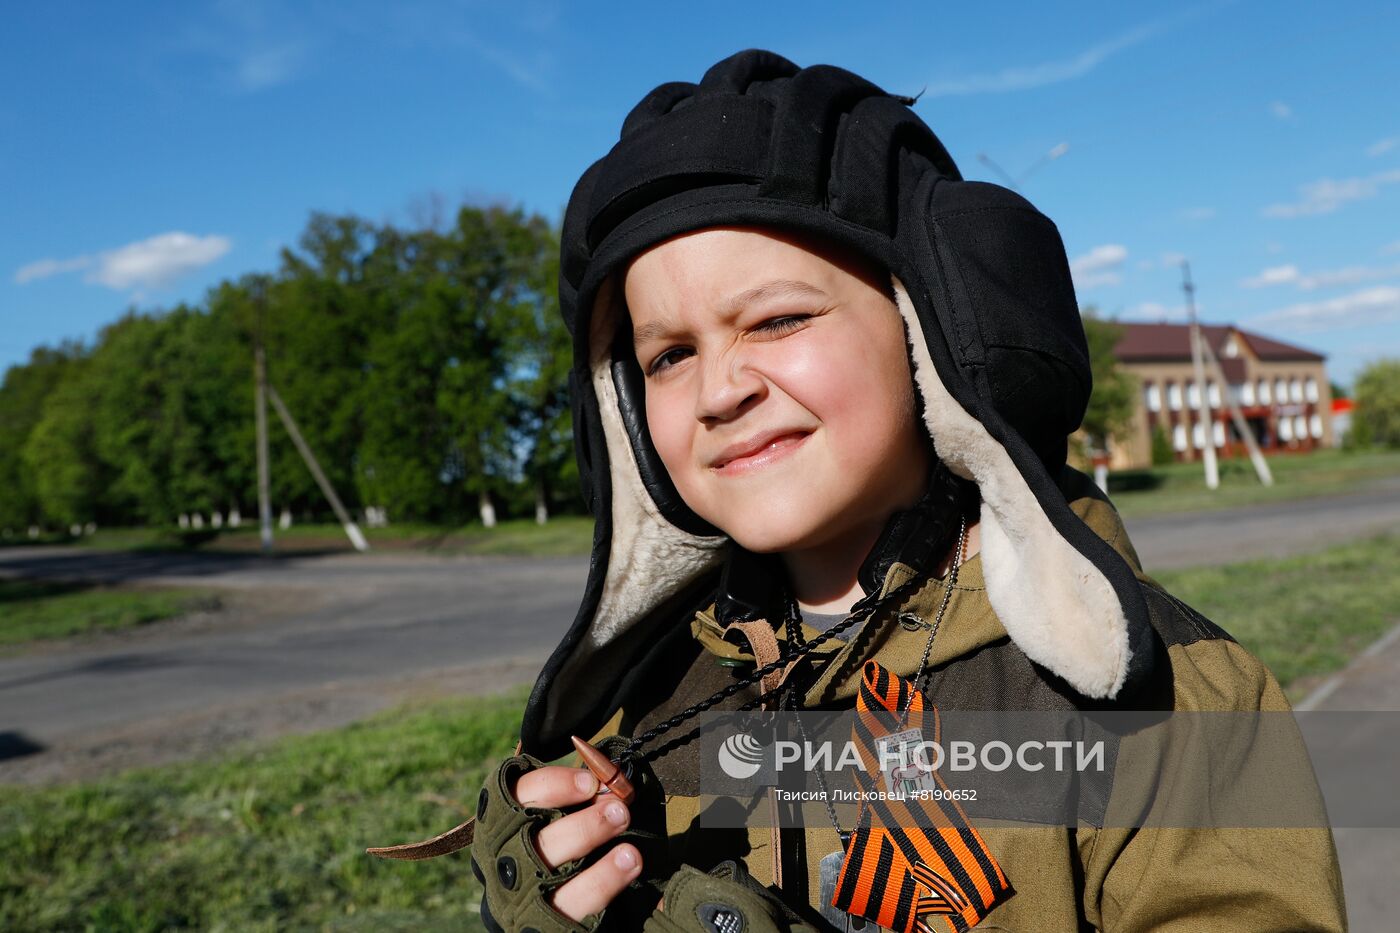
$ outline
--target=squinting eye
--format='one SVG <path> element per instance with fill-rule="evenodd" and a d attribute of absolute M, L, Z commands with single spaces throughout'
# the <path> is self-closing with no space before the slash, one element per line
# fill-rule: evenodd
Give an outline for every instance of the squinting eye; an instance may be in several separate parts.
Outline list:
<path fill-rule="evenodd" d="M 791 315 L 769 320 L 758 326 L 756 330 L 772 334 L 783 334 L 799 328 L 804 321 L 808 319 L 811 315 Z"/>
<path fill-rule="evenodd" d="M 676 354 L 685 352 L 684 348 L 674 348 L 664 352 L 656 358 L 648 369 L 646 375 L 651 376 L 665 369 L 668 365 L 667 361 Z"/>

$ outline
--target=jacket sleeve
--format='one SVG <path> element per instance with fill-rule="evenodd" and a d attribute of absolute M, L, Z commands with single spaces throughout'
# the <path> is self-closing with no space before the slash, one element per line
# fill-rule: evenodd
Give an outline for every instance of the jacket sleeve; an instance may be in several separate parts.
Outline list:
<path fill-rule="evenodd" d="M 1230 824 L 1228 809 L 1196 814 L 1195 818 L 1147 820 L 1154 825 L 1134 826 L 1132 820 L 1114 820 L 1080 840 L 1085 876 L 1083 912 L 1096 929 L 1120 933 L 1214 930 L 1289 931 L 1344 931 L 1346 923 L 1339 864 L 1307 753 L 1299 743 L 1286 776 L 1318 816 L 1299 827 Z M 1279 773 L 1267 743 L 1237 743 L 1223 750 L 1185 752 L 1158 743 L 1144 754 L 1124 740 L 1110 806 L 1117 814 L 1150 808 L 1177 771 L 1187 792 L 1249 785 Z M 1228 638 L 1212 638 L 1170 648 L 1176 711 L 1260 711 L 1286 713 L 1291 709 L 1275 678 L 1259 660 Z M 1156 775 L 1152 781 L 1123 780 L 1124 756 L 1143 756 Z M 1184 794 L 1178 805 L 1197 805 Z"/>

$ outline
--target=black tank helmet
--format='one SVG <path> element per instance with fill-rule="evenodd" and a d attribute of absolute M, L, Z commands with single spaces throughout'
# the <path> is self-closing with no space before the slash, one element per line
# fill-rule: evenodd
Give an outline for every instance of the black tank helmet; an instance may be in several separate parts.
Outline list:
<path fill-rule="evenodd" d="M 1065 466 L 1067 436 L 1079 427 L 1092 389 L 1086 342 L 1063 245 L 1054 224 L 1021 196 L 993 184 L 964 181 L 942 143 L 901 98 L 847 71 L 826 65 L 801 68 L 771 51 L 747 50 L 715 64 L 698 83 L 666 83 L 647 94 L 625 119 L 618 144 L 585 172 L 570 197 L 563 229 L 559 301 L 575 344 L 570 378 L 576 449 L 586 496 L 596 521 L 589 580 L 577 617 L 541 674 L 528 703 L 521 734 L 525 750 L 548 759 L 567 753 L 569 734 L 591 735 L 603 726 L 657 636 L 713 591 L 731 541 L 685 506 L 655 451 L 646 426 L 642 374 L 618 320 L 615 273 L 639 252 L 677 234 L 711 226 L 755 225 L 824 238 L 887 269 L 910 342 L 911 363 L 925 425 L 941 463 L 980 488 L 983 569 L 991 604 L 1019 648 L 1086 698 L 1113 697 L 1148 668 L 1154 648 L 1145 604 L 1131 567 L 1071 511 L 1056 481 Z"/>

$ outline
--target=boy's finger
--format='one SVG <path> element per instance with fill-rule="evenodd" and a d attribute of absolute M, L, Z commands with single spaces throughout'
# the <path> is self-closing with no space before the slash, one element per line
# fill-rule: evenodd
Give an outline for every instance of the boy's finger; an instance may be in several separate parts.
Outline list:
<path fill-rule="evenodd" d="M 618 800 L 605 794 L 592 806 L 560 818 L 541 828 L 535 836 L 535 847 L 541 858 L 551 870 L 568 861 L 585 856 L 622 832 L 627 826 L 630 816 L 626 807 Z"/>
<path fill-rule="evenodd" d="M 550 808 L 567 806 L 588 801 L 598 792 L 599 784 L 596 778 L 585 769 L 556 766 L 546 766 L 526 773 L 519 778 L 513 791 L 516 798 L 522 805 Z"/>
<path fill-rule="evenodd" d="M 553 894 L 552 903 L 555 909 L 575 922 L 580 922 L 584 917 L 604 910 L 625 886 L 641 873 L 641 856 L 636 847 L 628 843 L 622 843 L 613 848 L 607 855 L 557 889 Z"/>

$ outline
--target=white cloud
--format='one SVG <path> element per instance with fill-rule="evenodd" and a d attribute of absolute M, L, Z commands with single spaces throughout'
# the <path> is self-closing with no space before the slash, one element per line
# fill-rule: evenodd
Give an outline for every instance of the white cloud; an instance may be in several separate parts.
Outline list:
<path fill-rule="evenodd" d="M 1400 264 L 1382 267 L 1355 266 L 1334 270 L 1327 270 L 1302 277 L 1297 284 L 1299 288 L 1305 290 L 1342 285 L 1354 285 L 1363 282 L 1400 276 Z"/>
<path fill-rule="evenodd" d="M 1184 254 L 1178 252 L 1168 251 L 1161 254 L 1160 259 L 1161 266 L 1164 268 L 1179 268 L 1187 258 Z"/>
<path fill-rule="evenodd" d="M 241 88 L 247 91 L 258 91 L 284 83 L 292 79 L 301 67 L 305 57 L 304 50 L 300 45 L 287 44 L 251 49 L 236 60 L 234 64 L 236 81 Z"/>
<path fill-rule="evenodd" d="M 1272 115 L 1281 120 L 1289 120 L 1293 115 L 1293 111 L 1289 105 L 1281 101 L 1276 101 L 1269 103 L 1269 110 Z"/>
<path fill-rule="evenodd" d="M 1128 254 L 1127 248 L 1119 244 L 1104 244 L 1093 248 L 1087 253 L 1072 260 L 1070 264 L 1075 286 L 1082 289 L 1105 285 L 1118 284 L 1121 280 L 1120 270 Z"/>
<path fill-rule="evenodd" d="M 1215 217 L 1217 213 L 1215 207 L 1201 206 L 1180 210 L 1180 215 L 1183 219 L 1191 221 L 1202 221 L 1211 219 Z"/>
<path fill-rule="evenodd" d="M 30 263 L 20 268 L 13 277 L 16 284 L 23 284 L 55 275 L 78 270 L 87 267 L 91 261 L 91 257 L 85 256 L 81 256 L 66 260 L 44 259 Z"/>
<path fill-rule="evenodd" d="M 1389 137 L 1380 140 L 1367 147 L 1364 153 L 1370 157 L 1378 157 L 1390 151 L 1400 145 L 1400 137 Z"/>
<path fill-rule="evenodd" d="M 1258 316 L 1248 321 L 1252 325 L 1266 324 L 1273 327 L 1297 331 L 1315 331 L 1338 327 L 1373 325 L 1400 319 L 1400 287 L 1388 286 L 1377 286 L 1323 301 L 1300 303 Z"/>
<path fill-rule="evenodd" d="M 1188 316 L 1184 304 L 1170 307 L 1157 302 L 1144 302 L 1124 310 L 1122 317 L 1128 319 L 1151 322 L 1169 322 L 1186 321 Z"/>
<path fill-rule="evenodd" d="M 1297 282 L 1300 277 L 1299 269 L 1292 264 L 1267 268 L 1258 274 L 1240 281 L 1241 286 L 1251 289 Z"/>
<path fill-rule="evenodd" d="M 1396 241 L 1381 248 L 1380 252 L 1383 254 L 1393 254 L 1400 253 L 1400 241 Z"/>
<path fill-rule="evenodd" d="M 1320 288 L 1359 284 L 1363 282 L 1390 278 L 1400 276 L 1400 265 L 1380 266 L 1353 266 L 1304 274 L 1293 264 L 1263 269 L 1258 275 L 1241 280 L 1240 285 L 1246 288 L 1257 288 L 1280 285 L 1292 285 L 1304 291 Z"/>
<path fill-rule="evenodd" d="M 1400 169 L 1378 173 L 1370 176 L 1337 180 L 1324 179 L 1301 186 L 1299 201 L 1289 204 L 1273 204 L 1263 211 L 1265 216 L 1285 218 L 1333 212 L 1346 203 L 1374 198 L 1384 186 L 1400 182 Z"/>
<path fill-rule="evenodd" d="M 193 271 L 220 258 L 230 250 L 232 244 L 226 237 L 215 235 L 201 237 L 176 231 L 162 234 L 94 255 L 84 255 L 62 260 L 47 258 L 26 265 L 15 274 L 15 281 L 20 284 L 57 274 L 86 269 L 85 281 L 121 290 L 164 287 Z"/>
<path fill-rule="evenodd" d="M 1134 265 L 1139 270 L 1152 270 L 1156 265 L 1149 259 L 1143 259 L 1137 261 Z"/>
<path fill-rule="evenodd" d="M 1070 58 L 1026 66 L 1009 67 L 998 71 L 931 83 L 924 95 L 930 97 L 1009 92 L 1035 88 L 1080 77 L 1090 72 L 1106 59 L 1149 38 L 1161 30 L 1161 24 L 1149 23 L 1093 46 Z"/>

